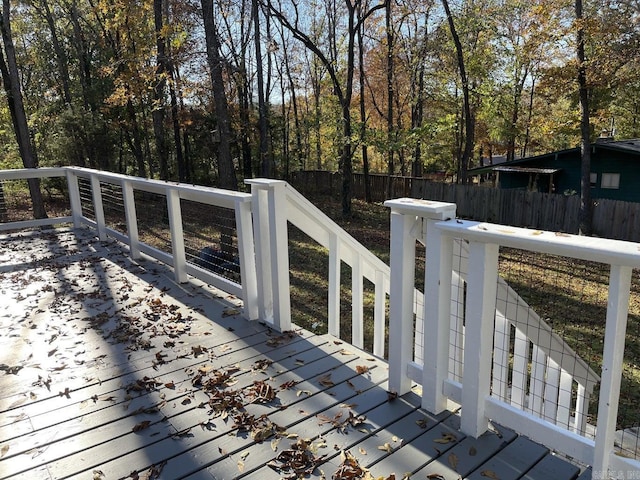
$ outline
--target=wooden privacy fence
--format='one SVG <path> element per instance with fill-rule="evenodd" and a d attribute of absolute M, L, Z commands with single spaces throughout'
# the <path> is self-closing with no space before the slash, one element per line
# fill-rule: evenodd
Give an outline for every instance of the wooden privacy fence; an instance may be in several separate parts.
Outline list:
<path fill-rule="evenodd" d="M 380 175 L 370 175 L 372 201 L 381 202 L 389 198 L 412 197 L 457 204 L 457 212 L 459 217 L 508 225 L 571 233 L 578 233 L 580 198 L 576 195 L 549 194 L 516 189 L 501 189 L 475 185 L 463 185 L 421 178 Z M 593 199 L 593 231 L 596 236 L 639 242 L 640 238 L 640 203 L 618 201 L 605 199 Z M 321 194 L 340 195 L 343 180 L 340 174 L 324 171 L 299 171 L 293 173 L 290 180 L 293 186 L 305 194 Z M 353 176 L 353 194 L 355 198 L 365 199 L 364 175 L 356 172 Z M 391 195 L 387 196 L 389 179 L 391 183 Z"/>

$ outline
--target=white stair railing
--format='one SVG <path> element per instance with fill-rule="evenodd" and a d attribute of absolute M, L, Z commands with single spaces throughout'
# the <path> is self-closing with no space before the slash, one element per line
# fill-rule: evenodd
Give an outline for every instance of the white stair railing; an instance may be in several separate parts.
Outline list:
<path fill-rule="evenodd" d="M 256 231 L 257 261 L 259 270 L 276 269 L 272 284 L 264 286 L 259 294 L 267 300 L 259 302 L 273 307 L 266 315 L 280 330 L 290 328 L 291 320 L 288 301 L 289 285 L 287 249 L 287 221 L 328 250 L 328 333 L 340 338 L 340 266 L 342 262 L 352 268 L 352 312 L 352 344 L 362 349 L 364 341 L 364 278 L 374 284 L 374 327 L 373 354 L 383 358 L 385 350 L 387 297 L 390 289 L 389 266 L 372 253 L 286 182 L 275 180 L 247 180 L 251 187 L 253 198 L 254 227 Z M 414 290 L 415 299 L 422 306 L 422 295 Z M 421 320 L 422 309 L 418 307 L 416 311 Z"/>

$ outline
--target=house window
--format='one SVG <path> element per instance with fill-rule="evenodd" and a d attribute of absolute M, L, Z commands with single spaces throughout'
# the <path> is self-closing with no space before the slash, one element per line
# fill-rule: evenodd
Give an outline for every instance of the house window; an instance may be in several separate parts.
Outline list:
<path fill-rule="evenodd" d="M 590 183 L 591 187 L 595 187 L 597 186 L 597 182 L 598 174 L 596 173 L 590 173 Z"/>
<path fill-rule="evenodd" d="M 620 173 L 602 173 L 601 188 L 606 189 L 619 189 L 620 177 Z"/>

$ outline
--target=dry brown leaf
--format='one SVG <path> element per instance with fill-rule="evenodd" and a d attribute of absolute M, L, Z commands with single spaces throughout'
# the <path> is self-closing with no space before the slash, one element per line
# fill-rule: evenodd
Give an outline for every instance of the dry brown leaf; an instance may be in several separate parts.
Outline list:
<path fill-rule="evenodd" d="M 451 453 L 448 457 L 448 462 L 451 467 L 454 471 L 457 471 L 458 462 L 458 458 L 456 454 L 455 453 Z"/>
<path fill-rule="evenodd" d="M 485 470 L 481 472 L 481 476 L 489 478 L 493 480 L 500 480 L 496 473 L 494 471 L 490 470 Z"/>
<path fill-rule="evenodd" d="M 385 451 L 389 453 L 391 453 L 393 449 L 393 447 L 388 442 L 383 445 L 377 447 L 379 451 L 380 450 Z"/>
<path fill-rule="evenodd" d="M 225 317 L 231 316 L 238 315 L 241 313 L 241 310 L 236 308 L 227 308 L 222 312 L 222 316 Z"/>
<path fill-rule="evenodd" d="M 10 446 L 8 445 L 3 445 L 1 449 L 0 450 L 0 458 L 4 457 L 7 453 L 9 450 Z"/>
<path fill-rule="evenodd" d="M 335 384 L 331 379 L 331 374 L 326 374 L 318 379 L 319 383 L 322 385 L 326 387 L 331 387 L 335 385 Z"/>
<path fill-rule="evenodd" d="M 367 451 L 362 447 L 359 447 L 359 451 L 361 455 L 367 455 Z"/>
<path fill-rule="evenodd" d="M 434 439 L 434 442 L 441 444 L 447 444 L 456 441 L 456 437 L 453 434 L 449 433 L 444 433 L 442 438 Z"/>
<path fill-rule="evenodd" d="M 240 459 L 237 463 L 238 470 L 242 473 L 244 470 L 244 462 L 241 460 Z"/>
<path fill-rule="evenodd" d="M 145 429 L 149 427 L 152 421 L 146 420 L 135 425 L 132 430 L 134 432 L 138 432 Z"/>
<path fill-rule="evenodd" d="M 357 365 L 356 368 L 357 373 L 359 374 L 363 374 L 368 372 L 369 371 L 369 367 L 362 365 Z"/>
<path fill-rule="evenodd" d="M 437 473 L 427 474 L 427 479 L 436 480 L 445 480 L 445 478 L 440 474 Z"/>

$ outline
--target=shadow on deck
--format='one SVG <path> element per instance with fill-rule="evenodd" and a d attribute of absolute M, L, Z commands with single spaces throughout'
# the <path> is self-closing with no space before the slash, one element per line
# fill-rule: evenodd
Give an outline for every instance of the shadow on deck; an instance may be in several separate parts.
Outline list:
<path fill-rule="evenodd" d="M 397 399 L 387 391 L 387 363 L 327 335 L 317 335 L 301 330 L 279 333 L 260 323 L 242 320 L 237 299 L 196 281 L 176 285 L 169 270 L 149 258 L 135 263 L 126 256 L 118 242 L 98 242 L 88 231 L 52 230 L 0 236 L 0 296 L 3 307 L 0 324 L 0 479 L 237 478 L 385 478 L 456 479 L 460 478 L 525 479 L 574 479 L 580 469 L 553 455 L 546 448 L 499 426 L 475 440 L 458 432 L 459 417 L 450 411 L 435 417 L 421 409 L 419 396 L 411 393 Z"/>

